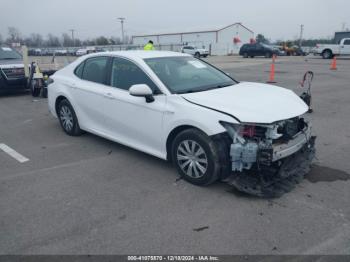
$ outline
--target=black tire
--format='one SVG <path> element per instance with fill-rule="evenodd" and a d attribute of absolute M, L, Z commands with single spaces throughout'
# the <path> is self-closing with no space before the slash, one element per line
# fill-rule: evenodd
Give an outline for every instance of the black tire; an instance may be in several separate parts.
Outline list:
<path fill-rule="evenodd" d="M 200 53 L 198 52 L 197 52 L 193 55 L 195 56 L 193 57 L 200 58 Z"/>
<path fill-rule="evenodd" d="M 249 56 L 252 58 L 254 58 L 254 56 Z"/>
<path fill-rule="evenodd" d="M 220 163 L 219 150 L 216 143 L 208 136 L 199 130 L 192 128 L 194 129 L 188 129 L 183 131 L 177 135 L 173 142 L 171 151 L 173 163 L 177 169 L 181 177 L 185 180 L 195 185 L 202 186 L 208 185 L 214 182 L 219 178 L 220 172 Z M 193 154 L 190 160 L 188 155 L 181 150 L 185 149 L 186 141 L 191 149 L 193 144 L 189 142 L 193 141 L 195 145 L 192 152 L 199 153 L 201 148 L 204 152 L 197 155 Z M 206 164 L 203 163 L 205 158 L 207 160 Z M 188 159 L 184 161 L 183 157 L 187 157 Z M 198 163 L 193 157 L 199 160 Z M 201 169 L 197 166 L 200 165 Z M 188 161 L 188 164 L 184 164 Z M 187 174 L 191 172 L 191 175 Z M 199 172 L 200 176 L 197 176 Z M 180 166 L 183 165 L 183 168 Z M 194 171 L 197 170 L 197 173 Z"/>
<path fill-rule="evenodd" d="M 32 80 L 29 85 L 30 85 L 30 87 L 31 93 L 33 97 L 38 97 L 40 94 L 41 89 L 40 88 L 36 88 L 36 81 L 34 80 Z"/>
<path fill-rule="evenodd" d="M 204 58 L 207 58 L 209 56 L 207 55 L 203 55 Z"/>
<path fill-rule="evenodd" d="M 243 53 L 243 58 L 248 58 L 248 53 L 244 52 L 246 53 Z"/>
<path fill-rule="evenodd" d="M 57 113 L 61 126 L 65 133 L 71 136 L 78 136 L 82 134 L 83 132 L 80 128 L 77 117 L 73 108 L 67 99 L 64 99 L 59 102 L 59 104 L 57 108 Z M 70 118 L 71 123 L 72 124 L 68 124 L 67 120 Z"/>
<path fill-rule="evenodd" d="M 334 56 L 333 55 L 332 51 L 327 49 L 328 50 L 323 51 L 322 54 L 323 59 L 330 59 Z"/>
<path fill-rule="evenodd" d="M 48 94 L 48 92 L 47 87 L 44 87 L 42 92 L 42 96 L 43 98 L 47 98 Z"/>

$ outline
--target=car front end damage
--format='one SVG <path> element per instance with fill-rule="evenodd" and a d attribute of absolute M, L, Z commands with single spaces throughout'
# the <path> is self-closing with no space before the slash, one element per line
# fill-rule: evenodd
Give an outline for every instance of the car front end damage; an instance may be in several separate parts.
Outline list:
<path fill-rule="evenodd" d="M 294 186 L 300 182 L 309 171 L 311 163 L 315 155 L 315 141 L 316 137 L 312 135 L 312 126 L 302 117 L 295 117 L 293 118 L 269 124 L 236 124 L 224 122 L 220 122 L 226 130 L 230 138 L 229 152 L 231 164 L 231 175 L 224 180 L 240 191 L 257 196 L 268 197 L 278 197 L 285 193 L 290 191 Z"/>

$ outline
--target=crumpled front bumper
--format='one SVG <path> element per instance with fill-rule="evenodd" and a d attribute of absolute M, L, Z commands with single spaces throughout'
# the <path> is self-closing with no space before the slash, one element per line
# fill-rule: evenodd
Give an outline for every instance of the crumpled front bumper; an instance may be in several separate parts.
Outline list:
<path fill-rule="evenodd" d="M 306 174 L 310 171 L 311 163 L 315 156 L 315 144 L 316 136 L 311 136 L 311 132 L 309 138 L 304 134 L 305 141 L 298 137 L 295 138 L 289 147 L 275 148 L 273 155 L 279 160 L 280 164 L 274 163 L 269 166 L 261 165 L 256 169 L 233 174 L 227 182 L 238 190 L 245 193 L 261 197 L 279 197 L 293 189 L 295 185 L 301 182 Z M 294 151 L 295 153 L 289 154 Z"/>
<path fill-rule="evenodd" d="M 307 144 L 311 137 L 311 128 L 309 125 L 305 130 L 296 135 L 293 139 L 289 140 L 287 143 L 283 143 L 275 145 L 272 146 L 273 149 L 272 162 L 282 159 L 291 155 L 297 152 L 306 144 Z"/>

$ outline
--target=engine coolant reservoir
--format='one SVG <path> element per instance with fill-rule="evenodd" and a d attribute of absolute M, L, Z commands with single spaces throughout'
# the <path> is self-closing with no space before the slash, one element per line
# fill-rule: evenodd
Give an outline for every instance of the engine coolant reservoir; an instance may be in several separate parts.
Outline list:
<path fill-rule="evenodd" d="M 257 155 L 258 147 L 257 143 L 249 142 L 243 147 L 242 158 L 242 162 L 247 163 L 252 163 L 256 162 L 257 158 Z"/>

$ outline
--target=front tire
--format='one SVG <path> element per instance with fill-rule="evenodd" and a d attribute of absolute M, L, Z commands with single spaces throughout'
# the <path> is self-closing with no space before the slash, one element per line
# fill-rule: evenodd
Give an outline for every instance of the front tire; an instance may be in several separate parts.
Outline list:
<path fill-rule="evenodd" d="M 208 136 L 202 132 L 196 129 L 187 129 L 177 135 L 172 144 L 172 157 L 173 163 L 177 169 L 181 177 L 192 184 L 202 186 L 208 185 L 214 182 L 218 179 L 220 171 L 220 161 L 218 148 L 214 141 Z"/>
<path fill-rule="evenodd" d="M 82 134 L 83 133 L 81 129 L 80 128 L 75 112 L 73 108 L 67 99 L 64 99 L 59 103 L 57 113 L 61 126 L 65 133 L 71 136 L 78 136 Z"/>

